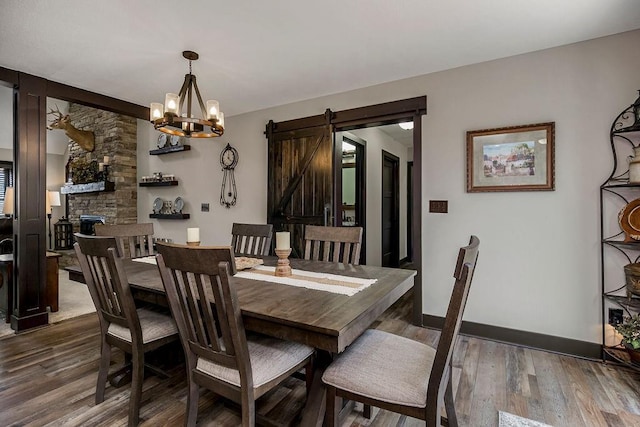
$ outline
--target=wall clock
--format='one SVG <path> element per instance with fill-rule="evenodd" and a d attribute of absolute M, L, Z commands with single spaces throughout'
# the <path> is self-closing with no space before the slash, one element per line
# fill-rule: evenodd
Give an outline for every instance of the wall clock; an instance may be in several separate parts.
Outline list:
<path fill-rule="evenodd" d="M 223 178 L 220 199 L 220 204 L 228 208 L 235 206 L 237 198 L 237 191 L 235 182 L 234 171 L 239 159 L 238 151 L 229 144 L 227 144 L 220 154 L 220 162 L 223 172 Z"/>

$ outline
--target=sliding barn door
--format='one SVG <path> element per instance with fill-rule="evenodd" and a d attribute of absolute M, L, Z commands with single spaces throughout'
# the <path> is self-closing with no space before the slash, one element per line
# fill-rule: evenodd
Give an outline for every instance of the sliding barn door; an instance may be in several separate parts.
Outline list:
<path fill-rule="evenodd" d="M 329 123 L 331 113 L 328 109 L 324 116 L 319 116 L 279 123 L 269 122 L 266 133 L 268 140 L 268 221 L 274 225 L 275 231 L 291 231 L 292 257 L 303 257 L 304 226 L 308 224 L 317 225 L 333 225 L 332 207 L 333 181 L 333 156 L 332 127 Z"/>

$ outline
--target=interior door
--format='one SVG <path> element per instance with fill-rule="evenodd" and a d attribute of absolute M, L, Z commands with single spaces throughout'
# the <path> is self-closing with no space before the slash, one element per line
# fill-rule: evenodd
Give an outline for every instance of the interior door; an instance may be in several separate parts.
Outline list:
<path fill-rule="evenodd" d="M 323 121 L 320 125 L 303 127 L 296 129 L 295 121 L 278 123 L 270 122 L 267 126 L 268 150 L 268 221 L 274 225 L 275 231 L 289 231 L 291 236 L 292 257 L 302 257 L 304 252 L 304 226 L 308 224 L 317 225 L 334 225 L 334 219 L 332 214 L 333 174 L 333 155 L 332 126 L 320 116 Z"/>
<path fill-rule="evenodd" d="M 383 159 L 382 170 L 382 230 L 382 267 L 399 267 L 399 158 L 387 152 L 383 151 L 382 155 Z"/>

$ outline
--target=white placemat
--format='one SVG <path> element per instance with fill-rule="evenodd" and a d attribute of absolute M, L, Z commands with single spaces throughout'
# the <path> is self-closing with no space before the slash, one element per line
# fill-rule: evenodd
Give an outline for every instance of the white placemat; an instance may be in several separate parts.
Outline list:
<path fill-rule="evenodd" d="M 239 277 L 256 280 L 273 282 L 282 284 L 335 293 L 351 296 L 366 288 L 377 281 L 377 279 L 365 279 L 346 276 L 292 269 L 292 276 L 288 277 L 283 277 L 275 276 L 275 267 L 262 266 L 258 266 L 248 270 L 239 272 L 233 277 Z"/>

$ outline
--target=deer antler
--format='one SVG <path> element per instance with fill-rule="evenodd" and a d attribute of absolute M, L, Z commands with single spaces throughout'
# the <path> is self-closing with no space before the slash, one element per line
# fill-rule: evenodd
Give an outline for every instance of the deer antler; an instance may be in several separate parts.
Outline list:
<path fill-rule="evenodd" d="M 50 109 L 50 112 L 46 114 L 48 115 L 52 115 L 56 116 L 47 127 L 49 130 L 53 129 L 52 125 L 56 125 L 59 124 L 63 117 L 63 115 L 59 110 L 59 108 L 56 103 L 56 110 Z"/>

